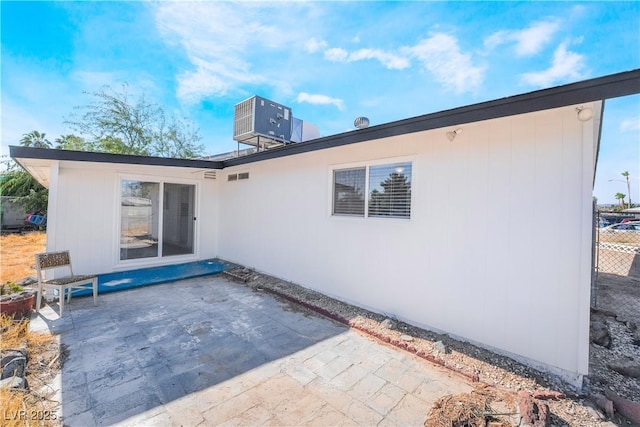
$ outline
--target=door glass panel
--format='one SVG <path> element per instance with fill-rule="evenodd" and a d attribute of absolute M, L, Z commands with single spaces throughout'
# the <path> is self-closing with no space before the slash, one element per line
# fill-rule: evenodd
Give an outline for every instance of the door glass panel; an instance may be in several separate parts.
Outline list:
<path fill-rule="evenodd" d="M 191 254 L 194 253 L 194 209 L 195 189 L 195 185 L 178 184 L 174 184 L 164 183 L 162 253 L 163 256 Z"/>
<path fill-rule="evenodd" d="M 126 260 L 158 256 L 158 234 L 159 228 L 158 224 L 159 212 L 159 183 L 128 180 L 123 180 L 121 187 L 121 219 L 120 242 L 120 260 Z"/>

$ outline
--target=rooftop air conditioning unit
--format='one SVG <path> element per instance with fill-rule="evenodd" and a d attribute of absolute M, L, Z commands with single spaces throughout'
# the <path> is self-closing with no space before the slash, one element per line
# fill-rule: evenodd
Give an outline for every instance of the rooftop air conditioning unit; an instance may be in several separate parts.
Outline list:
<path fill-rule="evenodd" d="M 258 96 L 254 96 L 244 101 L 235 105 L 234 120 L 234 130 L 233 139 L 238 142 L 258 147 L 267 148 L 291 143 L 292 121 L 292 113 L 290 108 Z"/>

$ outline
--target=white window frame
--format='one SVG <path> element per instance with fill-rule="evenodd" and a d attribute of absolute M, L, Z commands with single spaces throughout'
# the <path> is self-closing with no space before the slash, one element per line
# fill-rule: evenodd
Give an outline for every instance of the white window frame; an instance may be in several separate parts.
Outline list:
<path fill-rule="evenodd" d="M 378 159 L 373 160 L 333 165 L 329 165 L 329 181 L 328 185 L 329 189 L 328 193 L 329 197 L 328 210 L 328 214 L 329 218 L 337 220 L 357 220 L 380 221 L 399 221 L 404 222 L 409 221 L 413 218 L 414 212 L 414 200 L 415 190 L 414 186 L 415 178 L 415 170 L 413 166 L 416 158 L 412 157 L 398 157 Z M 385 216 L 369 216 L 370 184 L 369 186 L 370 176 L 370 167 L 396 164 L 399 163 L 411 163 L 411 196 L 410 213 L 409 217 Z M 354 169 L 365 168 L 365 192 L 364 215 L 334 214 L 334 176 L 335 171 Z"/>
<path fill-rule="evenodd" d="M 116 227 L 114 231 L 115 237 L 113 251 L 115 255 L 115 261 L 114 270 L 130 269 L 132 267 L 138 267 L 173 264 L 183 262 L 194 261 L 199 259 L 199 252 L 200 207 L 201 190 L 199 181 L 192 180 L 175 177 L 160 177 L 156 175 L 151 175 L 117 174 L 116 185 L 116 192 L 117 196 L 116 207 Z M 194 226 L 194 232 L 193 241 L 194 249 L 192 254 L 178 255 L 167 257 L 162 257 L 162 245 L 158 244 L 158 255 L 154 257 L 140 258 L 128 260 L 120 260 L 120 253 L 121 214 L 122 194 L 122 183 L 124 180 L 131 181 L 140 181 L 160 184 L 158 204 L 159 208 L 158 217 L 158 242 L 162 242 L 163 235 L 164 195 L 164 184 L 177 184 L 194 185 L 194 215 L 196 219 Z"/>

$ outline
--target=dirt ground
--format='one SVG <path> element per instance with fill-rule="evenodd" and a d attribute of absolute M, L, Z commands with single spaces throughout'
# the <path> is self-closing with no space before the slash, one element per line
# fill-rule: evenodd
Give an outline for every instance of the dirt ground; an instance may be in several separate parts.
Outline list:
<path fill-rule="evenodd" d="M 7 281 L 18 282 L 26 277 L 35 276 L 35 265 L 34 254 L 45 251 L 46 243 L 46 232 L 31 232 L 24 234 L 9 234 L 0 236 L 0 283 L 6 283 Z"/>

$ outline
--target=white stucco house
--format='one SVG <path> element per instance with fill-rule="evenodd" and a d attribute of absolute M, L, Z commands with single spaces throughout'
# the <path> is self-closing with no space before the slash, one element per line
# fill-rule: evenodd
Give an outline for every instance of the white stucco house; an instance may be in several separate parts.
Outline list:
<path fill-rule="evenodd" d="M 592 261 L 592 196 L 604 99 L 640 93 L 640 70 L 635 70 L 343 133 L 223 161 L 188 160 L 16 147 L 11 147 L 11 157 L 49 189 L 47 250 L 70 249 L 77 273 L 101 273 L 218 257 L 291 281 L 333 297 L 483 346 L 559 375 L 578 386 L 588 370 L 590 288 Z M 556 208 L 553 221 L 548 215 L 550 205 Z"/>

